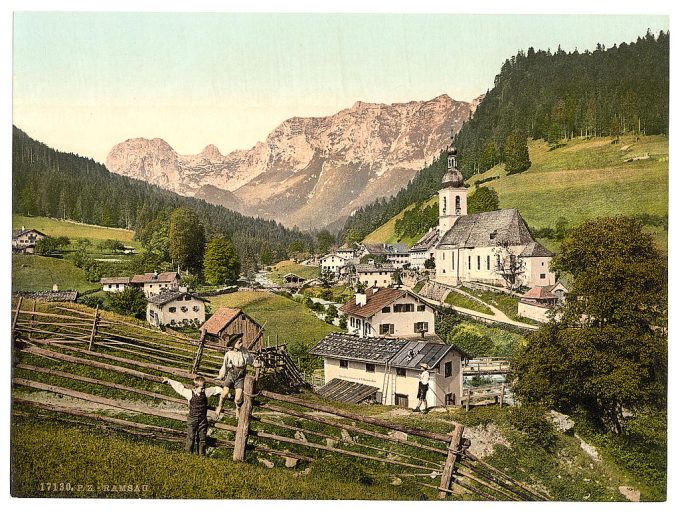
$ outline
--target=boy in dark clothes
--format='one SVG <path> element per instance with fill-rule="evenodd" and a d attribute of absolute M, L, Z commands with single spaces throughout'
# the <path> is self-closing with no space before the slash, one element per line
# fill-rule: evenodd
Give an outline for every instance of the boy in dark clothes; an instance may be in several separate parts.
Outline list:
<path fill-rule="evenodd" d="M 195 441 L 198 440 L 197 450 L 199 455 L 206 456 L 206 441 L 208 425 L 207 413 L 208 407 L 208 397 L 222 393 L 222 388 L 218 386 L 212 387 L 205 389 L 205 378 L 198 374 L 193 381 L 194 389 L 189 389 L 179 382 L 163 377 L 161 382 L 169 384 L 179 395 L 188 400 L 189 407 L 189 411 L 187 419 L 187 435 L 185 449 L 188 453 L 193 453 Z"/>

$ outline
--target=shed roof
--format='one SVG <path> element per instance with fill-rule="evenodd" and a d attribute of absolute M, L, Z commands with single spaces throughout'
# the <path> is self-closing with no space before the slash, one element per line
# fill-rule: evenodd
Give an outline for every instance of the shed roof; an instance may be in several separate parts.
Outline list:
<path fill-rule="evenodd" d="M 222 307 L 217 309 L 214 313 L 200 328 L 200 330 L 217 337 L 226 327 L 241 315 L 245 316 L 254 324 L 258 327 L 261 328 L 259 324 L 239 308 Z"/>
<path fill-rule="evenodd" d="M 557 299 L 558 297 L 551 292 L 552 286 L 535 286 L 522 296 L 523 299 Z"/>
<path fill-rule="evenodd" d="M 377 387 L 344 380 L 338 378 L 334 378 L 328 383 L 317 391 L 320 395 L 333 400 L 351 403 L 360 403 L 364 401 L 372 399 L 378 391 Z"/>
<path fill-rule="evenodd" d="M 309 353 L 320 356 L 331 357 L 342 359 L 349 359 L 372 363 L 384 364 L 404 346 L 407 341 L 403 340 L 378 337 L 364 338 L 351 334 L 331 333 L 314 346 Z"/>
<path fill-rule="evenodd" d="M 438 247 L 468 248 L 481 247 L 493 247 L 499 244 L 524 245 L 534 242 L 526 224 L 517 209 L 502 209 L 496 211 L 475 213 L 458 218 L 455 223 L 444 235 L 439 242 Z"/>

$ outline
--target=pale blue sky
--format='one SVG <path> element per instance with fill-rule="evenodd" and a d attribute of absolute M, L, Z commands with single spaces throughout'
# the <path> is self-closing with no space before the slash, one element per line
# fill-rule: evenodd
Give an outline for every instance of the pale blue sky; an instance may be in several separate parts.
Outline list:
<path fill-rule="evenodd" d="M 14 21 L 14 124 L 45 143 L 103 161 L 112 145 L 130 137 L 162 137 L 181 153 L 198 153 L 208 143 L 216 144 L 223 153 L 253 145 L 287 117 L 328 115 L 350 106 L 357 100 L 388 103 L 430 99 L 443 93 L 460 100 L 470 100 L 490 88 L 503 61 L 521 49 L 593 49 L 598 41 L 606 46 L 634 40 L 649 28 L 654 32 L 669 29 L 667 16 L 384 14 L 310 14 L 68 13 L 18 12 Z"/>

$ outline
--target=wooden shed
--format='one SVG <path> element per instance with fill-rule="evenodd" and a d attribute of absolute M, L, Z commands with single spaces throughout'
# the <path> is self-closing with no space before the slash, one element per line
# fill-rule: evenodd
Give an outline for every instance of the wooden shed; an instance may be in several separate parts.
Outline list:
<path fill-rule="evenodd" d="M 263 327 L 239 308 L 220 307 L 215 312 L 200 328 L 202 336 L 206 341 L 214 341 L 224 345 L 225 347 L 232 346 L 238 339 L 242 339 L 243 343 L 243 347 L 253 351 L 260 350 L 263 331 Z"/>

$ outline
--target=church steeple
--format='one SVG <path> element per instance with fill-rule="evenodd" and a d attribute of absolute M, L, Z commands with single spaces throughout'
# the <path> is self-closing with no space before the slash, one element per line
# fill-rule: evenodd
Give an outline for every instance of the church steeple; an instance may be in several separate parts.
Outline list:
<path fill-rule="evenodd" d="M 449 230 L 455 223 L 459 217 L 467 215 L 467 189 L 464 184 L 464 179 L 461 172 L 457 169 L 457 150 L 453 143 L 453 133 L 447 151 L 447 170 L 442 179 L 442 188 L 439 193 L 439 231 L 442 234 Z"/>

